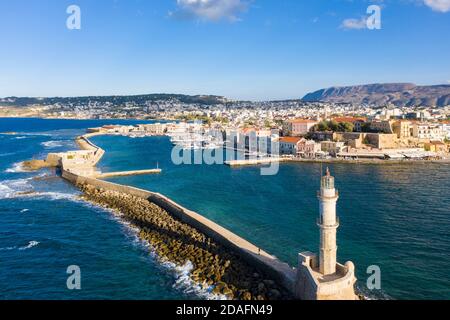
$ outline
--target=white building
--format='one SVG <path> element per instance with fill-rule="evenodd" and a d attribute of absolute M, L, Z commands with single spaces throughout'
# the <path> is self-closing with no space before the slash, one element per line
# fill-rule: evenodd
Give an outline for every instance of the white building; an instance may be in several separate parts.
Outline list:
<path fill-rule="evenodd" d="M 438 141 L 442 141 L 446 138 L 446 134 L 443 129 L 444 129 L 442 125 L 438 124 L 419 123 L 415 123 L 413 126 L 413 137 L 418 139 L 429 140 Z"/>

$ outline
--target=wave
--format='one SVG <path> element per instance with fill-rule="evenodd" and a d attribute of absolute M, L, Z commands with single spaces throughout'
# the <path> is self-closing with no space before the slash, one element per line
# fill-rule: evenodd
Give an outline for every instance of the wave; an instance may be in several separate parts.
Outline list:
<path fill-rule="evenodd" d="M 22 251 L 27 250 L 39 245 L 40 243 L 41 242 L 34 241 L 30 241 L 28 245 L 26 246 L 20 247 L 18 250 Z"/>
<path fill-rule="evenodd" d="M 6 170 L 5 169 L 5 173 L 19 173 L 30 172 L 23 168 L 22 162 L 16 162 L 18 163 L 14 163 L 12 167 Z"/>
<path fill-rule="evenodd" d="M 29 211 L 29 209 L 24 209 L 19 212 L 21 213 L 25 213 Z"/>
<path fill-rule="evenodd" d="M 80 202 L 82 201 L 78 198 L 77 194 L 68 193 L 54 192 L 36 192 L 36 193 L 29 195 L 35 198 L 45 198 L 56 201 L 59 200 L 68 200 L 76 202 Z"/>
<path fill-rule="evenodd" d="M 203 299 L 212 300 L 228 300 L 227 296 L 213 293 L 215 286 L 210 286 L 205 283 L 197 283 L 192 280 L 191 275 L 193 268 L 193 264 L 189 261 L 183 266 L 177 266 L 172 263 L 166 263 L 168 268 L 174 269 L 177 277 L 175 284 L 173 286 L 174 288 L 182 291 L 187 294 L 194 294 L 198 296 Z"/>
<path fill-rule="evenodd" d="M 0 181 L 0 199 L 27 198 L 45 198 L 56 201 L 59 200 L 68 200 L 76 202 L 80 202 L 83 201 L 79 198 L 77 193 L 49 192 L 41 192 L 35 191 L 34 187 L 30 182 L 34 180 L 37 176 L 33 177 L 13 180 L 8 180 Z M 22 213 L 27 211 L 22 211 Z"/>
<path fill-rule="evenodd" d="M 0 184 L 0 199 L 3 199 L 10 198 L 10 197 L 14 192 L 14 190 L 13 190 L 6 185 L 2 184 Z"/>
<path fill-rule="evenodd" d="M 33 190 L 33 189 L 32 185 L 28 182 L 33 178 L 30 178 L 26 179 L 8 180 L 0 181 L 0 199 L 8 199 L 17 197 L 22 192 L 29 192 Z"/>
<path fill-rule="evenodd" d="M 22 251 L 30 249 L 39 245 L 41 243 L 37 241 L 30 241 L 28 244 L 28 245 L 20 247 L 15 246 L 11 247 L 0 248 L 0 251 L 8 251 L 17 250 L 15 249 Z"/>
<path fill-rule="evenodd" d="M 41 145 L 46 148 L 49 149 L 59 148 L 64 146 L 65 144 L 65 142 L 63 141 L 55 141 L 51 140 L 53 141 L 42 142 Z"/>

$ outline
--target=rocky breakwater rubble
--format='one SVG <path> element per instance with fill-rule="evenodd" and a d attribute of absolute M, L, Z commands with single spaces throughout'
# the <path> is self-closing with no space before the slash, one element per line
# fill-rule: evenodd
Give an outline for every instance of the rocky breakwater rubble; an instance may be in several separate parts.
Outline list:
<path fill-rule="evenodd" d="M 79 184 L 78 186 L 83 192 L 83 199 L 106 208 L 112 209 L 133 225 L 140 229 L 139 233 L 140 239 L 146 240 L 162 262 L 171 262 L 180 267 L 190 262 L 193 266 L 190 277 L 195 282 L 211 289 L 213 294 L 224 295 L 230 299 L 245 300 L 278 300 L 291 298 L 288 292 L 262 272 L 242 259 L 237 253 L 217 243 L 196 229 L 178 220 L 163 209 L 147 200 L 123 193 L 105 190 L 88 184 Z"/>

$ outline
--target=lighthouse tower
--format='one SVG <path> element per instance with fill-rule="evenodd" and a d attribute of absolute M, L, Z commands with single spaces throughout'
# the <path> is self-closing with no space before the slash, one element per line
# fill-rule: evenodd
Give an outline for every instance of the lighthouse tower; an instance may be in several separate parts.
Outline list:
<path fill-rule="evenodd" d="M 352 262 L 348 262 L 343 265 L 337 262 L 337 230 L 339 226 L 339 220 L 336 214 L 336 205 L 339 197 L 335 185 L 335 180 L 327 168 L 326 175 L 321 178 L 321 187 L 318 193 L 318 197 L 320 205 L 320 214 L 317 223 L 320 230 L 320 249 L 319 256 L 311 252 L 304 252 L 299 254 L 299 261 L 295 286 L 296 297 L 302 300 L 354 300 L 359 298 L 355 293 L 354 286 L 356 282 L 355 271 L 355 267 Z"/>
<path fill-rule="evenodd" d="M 336 215 L 336 206 L 338 198 L 339 198 L 337 190 L 335 188 L 334 177 L 332 177 L 328 168 L 327 169 L 326 175 L 321 178 L 321 188 L 318 196 L 320 203 L 320 216 L 318 221 L 318 225 L 320 229 L 320 250 L 319 263 L 320 273 L 324 275 L 331 275 L 336 273 L 337 253 L 336 236 L 339 225 L 339 222 Z"/>

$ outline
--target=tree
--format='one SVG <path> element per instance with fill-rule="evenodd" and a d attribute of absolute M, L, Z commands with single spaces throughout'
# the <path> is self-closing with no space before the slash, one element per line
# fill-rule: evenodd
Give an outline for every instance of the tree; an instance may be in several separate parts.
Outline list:
<path fill-rule="evenodd" d="M 321 122 L 315 126 L 315 131 L 323 132 L 328 131 L 330 131 L 330 126 L 329 128 L 328 123 L 327 121 L 323 121 Z"/>
<path fill-rule="evenodd" d="M 339 128 L 340 130 L 338 131 L 347 132 L 353 132 L 354 130 L 354 124 L 352 123 L 346 122 L 342 122 L 344 123 L 339 123 Z"/>
<path fill-rule="evenodd" d="M 323 121 L 318 124 L 314 127 L 314 131 L 323 132 L 331 131 L 336 132 L 353 132 L 354 130 L 354 126 L 352 123 L 346 122 L 339 123 L 333 120 L 331 121 Z"/>

